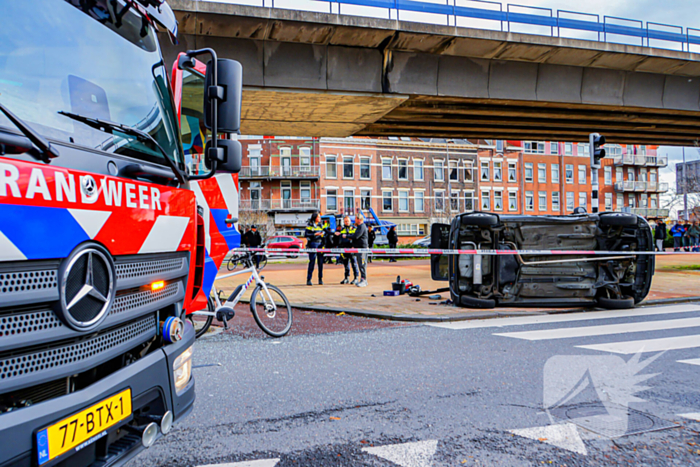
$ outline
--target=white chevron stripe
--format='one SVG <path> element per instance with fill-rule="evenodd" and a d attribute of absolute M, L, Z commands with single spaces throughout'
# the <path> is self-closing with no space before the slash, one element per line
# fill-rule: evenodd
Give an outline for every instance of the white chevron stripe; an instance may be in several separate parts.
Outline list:
<path fill-rule="evenodd" d="M 679 360 L 676 362 L 683 363 L 692 365 L 696 365 L 700 366 L 700 358 L 696 359 L 691 359 L 683 360 Z"/>
<path fill-rule="evenodd" d="M 594 326 L 565 328 L 560 328 L 532 331 L 505 333 L 500 333 L 494 334 L 500 336 L 534 341 L 556 339 L 629 333 L 651 331 L 700 327 L 700 317 L 691 318 L 659 321 L 651 321 L 632 323 L 626 323 Z"/>
<path fill-rule="evenodd" d="M 91 239 L 94 239 L 104 225 L 111 214 L 111 211 L 86 210 L 78 209 L 68 209 L 69 212 L 81 227 Z"/>
<path fill-rule="evenodd" d="M 0 260 L 6 261 L 21 260 L 27 260 L 26 256 L 4 235 L 2 231 L 0 231 Z"/>
<path fill-rule="evenodd" d="M 678 414 L 678 416 L 695 421 L 700 422 L 700 413 L 688 413 L 684 414 Z"/>
<path fill-rule="evenodd" d="M 160 215 L 156 220 L 148 235 L 138 253 L 144 253 L 167 252 L 176 251 L 183 237 L 190 219 L 188 217 Z"/>
<path fill-rule="evenodd" d="M 575 347 L 619 354 L 633 354 L 645 352 L 657 352 L 661 351 L 683 349 L 700 347 L 700 335 L 688 335 L 682 336 L 621 342 L 617 342 L 589 345 L 581 345 Z"/>
<path fill-rule="evenodd" d="M 228 210 L 233 217 L 238 217 L 239 193 L 231 174 L 222 173 L 215 176 L 217 182 Z"/>

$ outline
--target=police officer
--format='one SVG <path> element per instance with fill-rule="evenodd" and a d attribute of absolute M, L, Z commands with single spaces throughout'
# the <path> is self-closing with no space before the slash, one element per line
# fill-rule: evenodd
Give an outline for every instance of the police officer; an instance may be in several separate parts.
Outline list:
<path fill-rule="evenodd" d="M 374 228 L 369 228 L 368 235 L 368 248 L 372 249 L 376 240 L 376 229 Z M 372 254 L 368 254 L 368 262 L 372 264 Z"/>
<path fill-rule="evenodd" d="M 355 232 L 349 236 L 353 242 L 353 248 L 357 248 L 364 249 L 368 248 L 368 230 L 366 225 L 364 222 L 364 216 L 360 212 L 355 217 Z M 366 260 L 366 254 L 362 253 L 356 253 L 354 255 L 357 261 L 361 280 L 355 284 L 358 287 L 367 287 Z"/>
<path fill-rule="evenodd" d="M 305 229 L 305 237 L 307 240 L 307 248 L 312 249 L 322 248 L 324 243 L 324 228 L 322 224 L 320 213 L 314 211 Z M 322 277 L 323 275 L 324 254 L 309 253 L 309 262 L 307 272 L 307 286 L 311 286 L 315 263 L 316 261 L 318 264 L 318 284 L 323 285 Z"/>
<path fill-rule="evenodd" d="M 357 286 L 358 280 L 358 266 L 356 257 L 352 254 L 348 253 L 343 253 L 341 256 L 341 260 L 344 266 L 344 278 L 341 284 L 346 284 L 350 283 Z M 356 229 L 351 223 L 349 216 L 345 216 L 343 220 L 343 227 L 340 231 L 335 233 L 336 237 L 340 239 L 338 245 L 341 248 L 348 248 L 352 247 L 353 239 L 350 237 L 355 233 Z M 350 269 L 350 264 L 352 264 L 354 278 L 352 282 L 349 281 Z"/>

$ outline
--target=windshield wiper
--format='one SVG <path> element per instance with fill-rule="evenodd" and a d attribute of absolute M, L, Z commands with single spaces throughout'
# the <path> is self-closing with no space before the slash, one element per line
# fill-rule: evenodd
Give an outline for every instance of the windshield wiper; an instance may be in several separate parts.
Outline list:
<path fill-rule="evenodd" d="M 136 128 L 122 124 L 85 116 L 65 111 L 59 111 L 58 113 L 67 117 L 85 124 L 91 127 L 113 135 L 115 131 L 134 137 L 138 140 L 144 142 L 149 142 L 153 143 L 163 156 L 178 181 L 183 184 L 186 182 L 185 175 L 179 169 L 173 160 L 169 158 L 167 153 L 157 141 L 149 134 Z"/>
<path fill-rule="evenodd" d="M 0 109 L 7 117 L 36 147 L 40 152 L 42 156 L 37 159 L 49 164 L 51 158 L 52 159 L 57 157 L 60 155 L 57 149 L 52 146 L 51 143 L 44 138 L 26 123 L 7 109 L 4 105 L 0 104 Z"/>

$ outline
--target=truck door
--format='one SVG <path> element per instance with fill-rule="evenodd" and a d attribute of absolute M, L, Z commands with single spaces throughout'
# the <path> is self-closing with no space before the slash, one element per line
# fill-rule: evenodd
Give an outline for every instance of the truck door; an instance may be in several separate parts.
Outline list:
<path fill-rule="evenodd" d="M 444 224 L 434 223 L 431 228 L 431 241 L 430 248 L 434 250 L 438 249 L 442 250 L 449 249 L 450 228 L 451 228 L 449 224 Z M 432 280 L 439 281 L 445 281 L 449 280 L 449 258 L 447 255 L 435 254 L 431 254 L 431 274 Z"/>

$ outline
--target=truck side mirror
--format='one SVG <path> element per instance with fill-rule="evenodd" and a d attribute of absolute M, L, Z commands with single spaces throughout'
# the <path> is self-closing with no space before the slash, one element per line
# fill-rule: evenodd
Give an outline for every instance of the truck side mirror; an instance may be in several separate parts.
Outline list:
<path fill-rule="evenodd" d="M 216 151 L 217 156 L 216 165 L 216 172 L 233 173 L 240 173 L 242 162 L 242 147 L 240 142 L 235 140 L 218 140 Z M 211 140 L 206 142 L 205 154 L 213 154 L 214 152 L 210 150 L 211 149 Z"/>
<path fill-rule="evenodd" d="M 217 59 L 217 67 L 212 67 L 212 59 L 207 63 L 205 81 L 204 110 L 206 128 L 216 133 L 240 133 L 240 123 L 242 92 L 242 67 L 239 62 L 228 59 Z M 214 100 L 218 100 L 216 122 L 212 121 L 213 117 L 212 108 Z M 214 80 L 214 68 L 216 68 L 217 76 Z M 217 128 L 211 128 L 215 122 Z M 217 87 L 213 88 L 215 82 Z"/>

